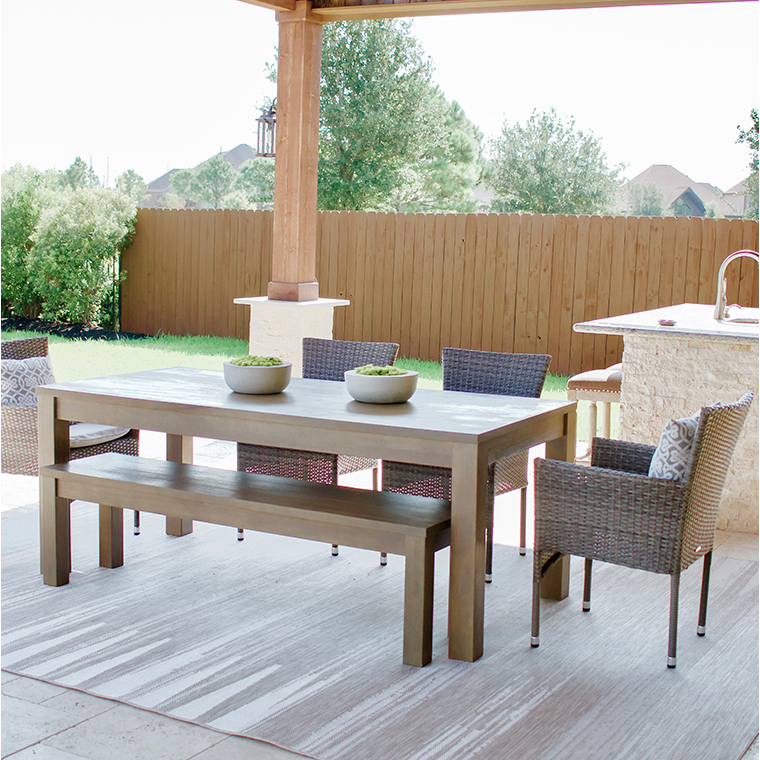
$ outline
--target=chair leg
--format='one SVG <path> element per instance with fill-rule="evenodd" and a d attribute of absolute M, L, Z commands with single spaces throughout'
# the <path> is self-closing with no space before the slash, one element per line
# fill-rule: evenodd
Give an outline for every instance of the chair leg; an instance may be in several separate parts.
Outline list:
<path fill-rule="evenodd" d="M 387 553 L 385 552 L 381 552 L 380 555 L 380 565 L 382 566 L 386 566 L 387 564 Z"/>
<path fill-rule="evenodd" d="M 677 623 L 680 575 L 680 571 L 674 573 L 671 577 L 670 611 L 669 620 L 669 636 L 668 647 L 667 668 L 676 668 Z"/>
<path fill-rule="evenodd" d="M 486 549 L 485 572 L 485 583 L 492 583 L 493 546 L 493 529 L 494 507 L 494 502 L 493 497 L 489 495 L 489 504 L 487 512 L 486 531 Z"/>
<path fill-rule="evenodd" d="M 703 564 L 703 571 L 700 603 L 699 616 L 697 631 L 697 636 L 704 636 L 706 631 L 706 619 L 708 599 L 710 573 L 712 553 L 711 551 L 704 555 Z"/>
<path fill-rule="evenodd" d="M 243 541 L 244 539 L 244 529 L 238 527 L 237 532 L 237 540 L 239 541 Z"/>
<path fill-rule="evenodd" d="M 526 523 L 527 501 L 527 487 L 522 489 L 521 488 L 520 497 L 521 501 L 520 508 L 520 541 L 519 552 L 520 556 L 525 556 L 526 552 Z"/>
<path fill-rule="evenodd" d="M 539 644 L 540 605 L 540 575 L 539 564 L 540 552 L 536 551 L 536 556 L 534 560 L 532 603 L 531 630 L 531 639 L 530 643 L 532 648 L 537 648 Z"/>
<path fill-rule="evenodd" d="M 582 608 L 584 612 L 590 611 L 591 607 L 591 591 L 592 569 L 593 560 L 585 557 L 584 572 L 584 585 L 583 604 Z"/>
<path fill-rule="evenodd" d="M 140 535 L 140 512 L 135 509 L 134 513 L 133 522 L 133 535 Z"/>
<path fill-rule="evenodd" d="M 339 548 L 337 544 L 333 544 L 331 550 L 332 557 L 333 556 L 338 556 L 339 552 Z"/>

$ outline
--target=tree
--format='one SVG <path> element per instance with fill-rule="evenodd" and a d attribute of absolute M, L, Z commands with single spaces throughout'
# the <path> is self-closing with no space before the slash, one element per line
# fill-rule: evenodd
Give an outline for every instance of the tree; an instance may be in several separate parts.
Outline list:
<path fill-rule="evenodd" d="M 116 180 L 115 186 L 117 191 L 125 194 L 131 197 L 138 204 L 144 200 L 147 196 L 147 185 L 141 176 L 131 169 L 122 173 Z"/>
<path fill-rule="evenodd" d="M 738 124 L 739 136 L 736 143 L 748 143 L 750 150 L 750 158 L 749 167 L 751 171 L 750 175 L 745 183 L 748 201 L 744 217 L 750 219 L 758 219 L 758 171 L 759 167 L 758 158 L 758 111 L 756 108 L 751 110 L 750 115 L 751 125 L 749 129 L 744 130 Z"/>
<path fill-rule="evenodd" d="M 318 204 L 322 209 L 390 209 L 390 196 L 404 184 L 404 169 L 421 161 L 431 136 L 435 136 L 437 112 L 431 93 L 431 63 L 423 54 L 420 44 L 410 33 L 410 21 L 384 20 L 337 22 L 325 26 L 323 34 L 322 73 L 320 108 L 320 142 Z"/>
<path fill-rule="evenodd" d="M 223 207 L 223 199 L 232 191 L 236 181 L 237 173 L 230 163 L 219 155 L 216 155 L 194 168 L 178 171 L 172 176 L 171 187 L 174 192 L 185 198 L 186 203 L 204 204 L 216 209 Z"/>
<path fill-rule="evenodd" d="M 426 149 L 419 163 L 407 167 L 407 176 L 403 184 L 393 195 L 393 206 L 397 211 L 426 212 L 471 212 L 476 210 L 477 203 L 472 192 L 484 176 L 485 160 L 482 154 L 482 133 L 467 117 L 464 111 L 456 101 L 449 103 L 436 87 L 431 94 L 432 105 L 436 110 L 436 133 L 431 136 Z"/>
<path fill-rule="evenodd" d="M 240 165 L 236 182 L 236 188 L 242 192 L 247 204 L 255 208 L 272 208 L 274 192 L 275 161 L 270 158 L 258 157 L 246 161 Z"/>
<path fill-rule="evenodd" d="M 665 197 L 662 189 L 655 184 L 650 182 L 631 186 L 631 195 L 633 206 L 631 213 L 636 216 L 658 216 L 662 217 L 665 213 Z"/>
<path fill-rule="evenodd" d="M 87 187 L 99 187 L 100 184 L 92 168 L 85 163 L 81 157 L 77 157 L 69 168 L 61 172 L 60 178 L 62 186 L 77 189 Z"/>
<path fill-rule="evenodd" d="M 623 167 L 609 168 L 599 139 L 576 130 L 572 117 L 565 125 L 553 109 L 541 114 L 534 111 L 524 127 L 516 123 L 512 128 L 505 122 L 501 136 L 492 142 L 493 170 L 491 181 L 496 197 L 492 204 L 492 210 L 504 212 L 524 212 L 566 214 L 595 214 L 607 212 L 611 207 Z"/>

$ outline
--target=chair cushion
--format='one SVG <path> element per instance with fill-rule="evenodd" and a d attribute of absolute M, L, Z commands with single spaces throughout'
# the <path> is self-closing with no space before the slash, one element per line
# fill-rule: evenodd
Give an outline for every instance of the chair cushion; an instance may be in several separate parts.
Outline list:
<path fill-rule="evenodd" d="M 70 448 L 81 448 L 109 442 L 122 437 L 131 431 L 130 429 L 89 423 L 73 423 L 70 428 Z"/>
<path fill-rule="evenodd" d="M 586 371 L 570 377 L 567 383 L 568 390 L 589 390 L 607 392 L 620 392 L 623 377 L 622 364 L 616 364 L 604 369 Z"/>
<path fill-rule="evenodd" d="M 2 405 L 16 405 L 35 406 L 37 402 L 35 387 L 55 382 L 50 355 L 40 357 L 33 357 L 22 359 L 3 359 L 1 365 Z"/>
<path fill-rule="evenodd" d="M 657 447 L 653 455 L 648 472 L 649 477 L 672 480 L 682 480 L 688 471 L 694 438 L 699 422 L 701 411 L 688 418 L 670 420 L 663 430 Z"/>

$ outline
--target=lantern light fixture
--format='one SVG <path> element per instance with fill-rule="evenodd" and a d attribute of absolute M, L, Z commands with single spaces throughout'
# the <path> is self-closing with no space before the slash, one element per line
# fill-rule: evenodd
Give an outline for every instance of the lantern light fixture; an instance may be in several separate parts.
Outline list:
<path fill-rule="evenodd" d="M 264 108 L 260 117 L 256 118 L 257 126 L 257 156 L 266 157 L 275 157 L 276 127 L 276 100 L 274 100 L 268 109 Z"/>

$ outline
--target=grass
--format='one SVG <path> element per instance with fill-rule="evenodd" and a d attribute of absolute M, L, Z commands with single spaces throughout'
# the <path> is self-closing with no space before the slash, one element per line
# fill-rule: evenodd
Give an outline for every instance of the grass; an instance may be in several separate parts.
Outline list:
<path fill-rule="evenodd" d="M 206 336 L 160 336 L 137 340 L 126 339 L 118 341 L 96 340 L 75 340 L 49 335 L 51 357 L 57 381 L 66 382 L 93 377 L 177 366 L 221 370 L 221 361 L 248 353 L 247 340 Z M 419 386 L 425 388 L 442 389 L 442 370 L 440 362 L 404 357 L 395 362 L 399 367 L 420 372 Z M 568 376 L 549 374 L 541 397 L 556 400 L 566 400 L 566 385 Z M 578 436 L 581 441 L 587 438 L 589 403 L 578 402 Z M 3 340 L 33 337 L 34 333 L 17 331 L 5 331 L 2 335 Z M 612 406 L 612 436 L 617 437 L 619 428 L 619 404 Z"/>

